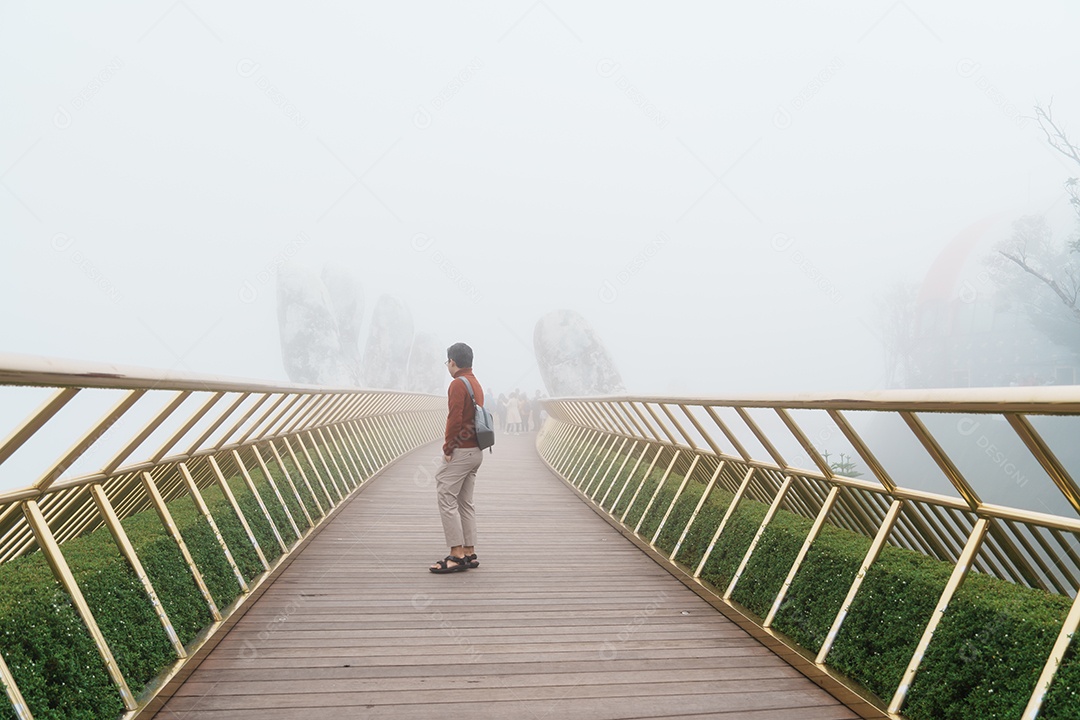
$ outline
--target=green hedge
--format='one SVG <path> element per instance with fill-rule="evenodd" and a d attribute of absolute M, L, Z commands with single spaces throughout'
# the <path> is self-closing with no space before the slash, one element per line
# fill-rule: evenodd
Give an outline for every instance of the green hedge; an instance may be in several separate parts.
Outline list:
<path fill-rule="evenodd" d="M 124 707 L 90 636 L 62 587 L 56 582 L 40 551 L 0 565 L 0 649 L 35 720 L 116 718 Z M 137 576 L 120 554 L 107 527 L 63 543 L 62 551 L 130 688 L 136 694 L 176 660 L 175 652 Z M 182 643 L 187 645 L 212 622 L 211 614 L 179 550 L 152 509 L 124 519 L 122 524 Z M 169 503 L 170 512 L 217 606 L 222 610 L 241 595 L 239 583 L 205 518 L 186 495 Z M 217 485 L 201 490 L 221 533 L 246 581 L 253 581 L 264 569 L 239 519 Z M 283 552 L 269 523 L 244 479 L 234 476 L 228 483 L 269 563 Z M 254 469 L 251 476 L 276 528 L 287 546 L 298 540 L 278 500 L 259 470 Z M 301 531 L 309 524 L 277 465 L 270 471 Z M 312 518 L 320 517 L 313 498 L 290 460 L 285 463 Z M 0 701 L 0 720 L 16 717 L 9 703 Z M 302 460 L 310 481 L 318 488 L 311 468 Z M 324 510 L 329 507 L 319 488 Z"/>
<path fill-rule="evenodd" d="M 957 593 L 937 628 L 902 710 L 912 720 L 944 718 L 1017 718 L 1025 707 L 1071 603 L 1069 598 L 1028 588 L 973 572 Z M 867 573 L 828 657 L 829 664 L 888 702 L 897 687 L 952 571 L 952 565 L 901 548 L 886 547 Z M 871 544 L 870 538 L 827 524 L 812 544 L 774 620 L 774 627 L 813 653 L 819 651 Z M 759 617 L 765 617 L 811 527 L 811 520 L 781 509 L 763 534 L 733 594 L 733 599 Z M 734 513 L 703 569 L 702 578 L 721 591 L 727 587 L 768 509 L 765 504 L 745 498 Z M 1039 717 L 1065 720 L 1080 717 L 1080 651 L 1075 643 L 1066 654 Z M 700 561 L 733 496 L 715 487 L 687 534 L 676 560 L 693 569 Z M 656 541 L 657 548 L 670 554 L 704 490 L 704 483 L 696 479 L 688 484 Z M 673 472 L 640 526 L 640 537 L 650 540 L 682 479 Z M 661 476 L 663 468 L 654 468 L 624 522 L 631 528 L 637 524 Z M 652 455 L 648 455 L 612 515 L 622 514 Z M 611 481 L 620 487 L 633 464 L 632 458 L 622 476 Z M 577 460 L 596 464 L 602 456 Z"/>
<path fill-rule="evenodd" d="M 5 589 L 0 601 L 0 648 L 22 694 L 36 720 L 116 718 L 123 710 L 123 703 L 110 679 L 90 637 L 66 594 L 55 580 L 40 553 L 6 563 L 0 570 L 0 584 Z M 16 715 L 9 703 L 0 703 L 0 717 L 14 719 Z"/>
<path fill-rule="evenodd" d="M 825 524 L 812 544 L 772 624 L 803 647 L 818 653 L 871 544 L 871 539 Z"/>

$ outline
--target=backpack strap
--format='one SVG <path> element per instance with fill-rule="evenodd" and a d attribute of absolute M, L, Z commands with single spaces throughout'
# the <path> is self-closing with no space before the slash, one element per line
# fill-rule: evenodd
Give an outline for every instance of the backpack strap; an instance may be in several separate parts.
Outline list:
<path fill-rule="evenodd" d="M 467 388 L 469 394 L 475 406 L 476 404 L 475 395 L 470 383 L 467 378 L 463 377 L 459 377 L 465 384 Z"/>

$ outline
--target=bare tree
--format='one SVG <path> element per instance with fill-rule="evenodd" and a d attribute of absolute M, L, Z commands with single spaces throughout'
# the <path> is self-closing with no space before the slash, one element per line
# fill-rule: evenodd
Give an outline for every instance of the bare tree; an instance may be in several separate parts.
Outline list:
<path fill-rule="evenodd" d="M 1048 144 L 1054 149 L 1080 167 L 1080 148 L 1070 141 L 1064 128 L 1053 118 L 1052 101 L 1044 108 L 1040 106 L 1035 106 L 1035 116 Z M 1065 181 L 1065 186 L 1070 198 L 1070 203 L 1080 217 L 1080 186 L 1076 177 L 1070 177 Z M 1071 245 L 1074 250 L 1080 250 L 1077 245 L 1078 240 L 1074 239 Z"/>
<path fill-rule="evenodd" d="M 1042 313 L 1053 313 L 1055 309 L 1046 307 L 1045 294 L 1047 290 L 1060 301 L 1069 316 L 1080 324 L 1080 308 L 1077 303 L 1080 298 L 1080 269 L 1076 259 L 1075 239 L 1066 249 L 1053 242 L 1051 231 L 1043 216 L 1024 216 L 1013 223 L 1013 235 L 998 248 L 998 253 L 1013 264 L 1015 268 L 1038 281 L 1045 293 L 1032 293 L 1025 290 L 1026 282 L 1006 270 L 998 276 L 999 282 L 1013 297 L 1029 308 L 1039 308 Z"/>
<path fill-rule="evenodd" d="M 1012 236 L 997 247 L 998 261 L 995 265 L 996 272 L 991 275 L 1007 297 L 1025 310 L 1033 323 L 1055 343 L 1080 351 L 1080 238 L 1076 237 L 1065 243 L 1056 242 L 1045 219 L 1040 216 L 1025 216 L 1014 222 Z M 1053 116 L 1052 105 L 1035 107 L 1035 116 L 1048 144 L 1080 169 L 1080 149 L 1070 140 L 1066 131 Z M 1080 219 L 1080 186 L 1076 177 L 1069 177 L 1064 183 L 1073 207 Z"/>

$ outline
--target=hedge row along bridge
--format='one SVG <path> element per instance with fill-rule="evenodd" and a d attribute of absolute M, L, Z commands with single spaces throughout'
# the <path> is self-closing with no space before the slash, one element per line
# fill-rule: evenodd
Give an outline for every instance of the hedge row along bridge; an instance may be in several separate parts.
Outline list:
<path fill-rule="evenodd" d="M 10 432 L 0 443 L 0 669 L 2 718 L 399 718 L 666 718 L 1080 717 L 1080 659 L 1072 639 L 1080 622 L 1080 491 L 1072 474 L 1080 454 L 1080 387 L 860 394 L 844 398 L 571 398 L 546 401 L 547 421 L 537 434 L 500 436 L 477 486 L 481 567 L 442 577 L 426 570 L 445 551 L 433 492 L 446 399 L 419 394 L 265 384 L 0 355 L 0 411 Z"/>

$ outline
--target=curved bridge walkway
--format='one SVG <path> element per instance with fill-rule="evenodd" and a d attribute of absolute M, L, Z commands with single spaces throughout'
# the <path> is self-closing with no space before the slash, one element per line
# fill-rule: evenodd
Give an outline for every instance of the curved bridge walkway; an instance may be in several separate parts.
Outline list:
<path fill-rule="evenodd" d="M 403 458 L 370 482 L 300 552 L 197 665 L 172 683 L 172 695 L 154 717 L 160 720 L 389 718 L 552 719 L 715 717 L 819 720 L 860 717 L 678 581 L 596 514 L 538 458 L 531 434 L 500 438 L 494 454 L 485 454 L 476 492 L 480 536 L 478 569 L 446 575 L 429 574 L 427 565 L 446 554 L 435 502 L 433 473 L 439 450 L 434 442 Z"/>

